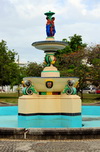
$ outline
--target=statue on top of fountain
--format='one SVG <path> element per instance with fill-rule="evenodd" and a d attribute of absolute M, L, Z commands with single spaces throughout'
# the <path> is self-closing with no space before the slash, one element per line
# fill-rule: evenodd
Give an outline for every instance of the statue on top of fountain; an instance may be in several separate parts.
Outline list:
<path fill-rule="evenodd" d="M 48 17 L 46 17 L 47 21 L 46 26 L 46 31 L 47 37 L 53 37 L 54 36 L 56 32 L 54 23 L 55 17 L 53 17 L 51 16 L 55 14 L 55 13 L 50 11 L 44 14 Z"/>

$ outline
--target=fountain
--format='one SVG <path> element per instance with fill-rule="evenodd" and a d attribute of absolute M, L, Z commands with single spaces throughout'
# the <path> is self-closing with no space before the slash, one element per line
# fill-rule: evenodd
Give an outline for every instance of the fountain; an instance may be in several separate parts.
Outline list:
<path fill-rule="evenodd" d="M 78 78 L 68 77 L 60 77 L 60 73 L 54 65 L 56 60 L 54 56 L 55 52 L 59 49 L 66 47 L 67 43 L 60 41 L 56 41 L 54 38 L 55 30 L 53 12 L 48 12 L 44 14 L 47 16 L 47 23 L 46 27 L 47 37 L 45 41 L 41 41 L 32 43 L 35 48 L 42 50 L 46 53 L 45 58 L 46 66 L 41 73 L 41 77 L 27 77 L 23 79 L 23 95 L 19 98 L 18 102 L 18 106 L 10 106 L 0 107 L 0 138 L 15 139 L 23 139 L 44 140 L 53 139 L 57 140 L 76 139 L 95 139 L 100 138 L 100 106 L 81 106 L 81 101 L 80 97 L 76 93 L 76 86 L 78 82 Z"/>
<path fill-rule="evenodd" d="M 80 97 L 76 94 L 76 89 L 75 87 L 78 83 L 78 78 L 72 77 L 60 77 L 60 73 L 56 67 L 54 65 L 56 59 L 54 56 L 55 52 L 58 50 L 64 49 L 67 45 L 67 43 L 62 41 L 57 41 L 53 38 L 56 32 L 54 23 L 55 17 L 51 17 L 56 13 L 50 11 L 46 13 L 45 13 L 47 21 L 46 26 L 46 32 L 47 36 L 46 40 L 32 43 L 32 47 L 33 45 L 36 49 L 43 50 L 45 54 L 46 52 L 45 59 L 46 66 L 41 73 L 41 77 L 27 77 L 23 78 L 23 96 L 20 97 L 18 101 L 18 127 L 31 128 L 76 128 L 82 127 L 81 105 L 81 101 Z"/>

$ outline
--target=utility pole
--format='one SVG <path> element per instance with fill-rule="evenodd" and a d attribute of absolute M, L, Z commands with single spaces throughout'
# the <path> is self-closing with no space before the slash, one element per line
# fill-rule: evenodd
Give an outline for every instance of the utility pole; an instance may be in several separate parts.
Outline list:
<path fill-rule="evenodd" d="M 18 67 L 19 65 L 19 54 L 18 57 L 18 61 L 17 59 L 18 63 Z"/>
<path fill-rule="evenodd" d="M 19 78 L 18 79 L 18 98 L 20 95 L 20 89 Z M 18 61 L 17 59 L 18 63 L 18 67 L 19 65 L 19 54 L 18 57 Z"/>

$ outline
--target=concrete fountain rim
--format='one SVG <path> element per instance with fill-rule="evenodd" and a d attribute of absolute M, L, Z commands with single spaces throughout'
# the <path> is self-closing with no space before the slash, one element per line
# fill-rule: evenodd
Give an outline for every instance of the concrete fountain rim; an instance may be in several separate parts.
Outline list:
<path fill-rule="evenodd" d="M 93 127 L 89 128 L 27 128 L 29 129 L 23 128 L 0 128 L 0 138 L 18 139 L 41 140 L 70 140 L 68 139 L 75 140 L 96 139 L 100 139 L 100 127 L 91 128 Z"/>

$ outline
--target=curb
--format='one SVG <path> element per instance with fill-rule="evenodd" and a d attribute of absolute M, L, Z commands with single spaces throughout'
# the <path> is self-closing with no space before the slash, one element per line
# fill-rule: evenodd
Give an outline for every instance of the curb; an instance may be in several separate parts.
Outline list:
<path fill-rule="evenodd" d="M 18 139 L 25 139 L 42 140 L 51 140 L 49 139 L 56 140 L 63 140 L 74 139 L 78 140 L 85 139 L 100 139 L 100 128 L 27 128 L 29 129 L 21 128 L 0 128 L 0 138 Z"/>

